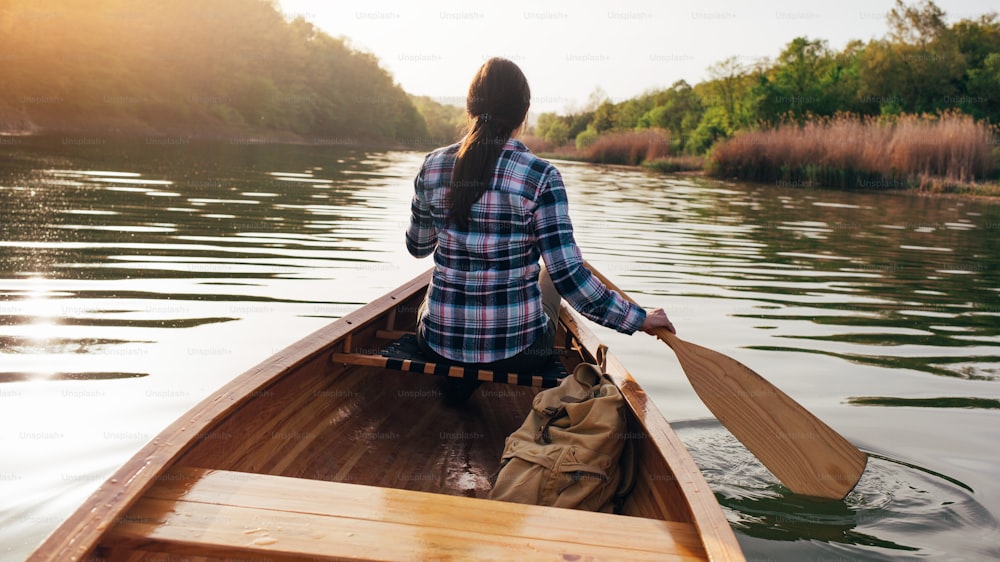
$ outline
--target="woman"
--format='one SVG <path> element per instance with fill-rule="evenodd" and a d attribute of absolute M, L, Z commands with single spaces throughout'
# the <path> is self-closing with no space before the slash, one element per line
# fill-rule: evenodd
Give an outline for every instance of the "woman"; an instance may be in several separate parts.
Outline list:
<path fill-rule="evenodd" d="M 535 156 L 512 135 L 523 125 L 530 103 L 530 91 L 522 71 L 509 60 L 494 57 L 481 66 L 470 86 L 466 104 L 470 129 L 461 142 L 429 153 L 415 181 L 411 220 L 405 239 L 408 251 L 417 258 L 433 254 L 435 266 L 427 297 L 419 314 L 418 341 L 423 351 L 434 359 L 507 371 L 528 372 L 552 358 L 560 296 L 587 318 L 627 334 L 663 327 L 675 331 L 662 308 L 648 313 L 605 287 L 586 267 L 574 238 L 563 181 L 556 167 Z"/>

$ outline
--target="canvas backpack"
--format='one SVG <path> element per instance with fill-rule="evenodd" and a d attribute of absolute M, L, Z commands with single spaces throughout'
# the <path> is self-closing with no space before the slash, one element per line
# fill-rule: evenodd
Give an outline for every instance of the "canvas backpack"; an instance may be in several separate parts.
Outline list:
<path fill-rule="evenodd" d="M 519 429 L 507 437 L 499 471 L 488 498 L 497 500 L 596 511 L 617 512 L 632 487 L 635 467 L 634 445 L 626 439 L 629 435 L 624 400 L 619 390 L 596 365 L 580 363 L 571 376 L 565 377 L 557 387 L 541 391 L 535 396 L 532 409 Z"/>

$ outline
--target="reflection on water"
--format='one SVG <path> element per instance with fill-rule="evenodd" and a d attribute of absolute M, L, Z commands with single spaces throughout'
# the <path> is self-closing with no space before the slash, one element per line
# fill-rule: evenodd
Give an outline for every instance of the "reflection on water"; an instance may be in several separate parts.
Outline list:
<path fill-rule="evenodd" d="M 859 488 L 844 502 L 818 503 L 789 494 L 717 424 L 682 431 L 753 558 L 879 558 L 910 555 L 932 558 L 947 552 L 973 557 L 989 552 L 982 537 L 995 531 L 1000 499 L 994 465 L 1000 373 L 1000 205 L 981 201 L 806 190 L 654 175 L 635 169 L 563 163 L 578 239 L 591 261 L 647 306 L 664 306 L 685 338 L 734 356 L 772 380 L 849 437 L 877 445 L 883 456 L 872 460 Z M 430 265 L 408 257 L 401 242 L 420 153 L 368 153 L 350 148 L 222 144 L 77 146 L 35 139 L 7 146 L 0 180 L 0 428 L 0 497 L 11 498 L 0 513 L 0 545 L 18 559 L 126 458 L 177 416 L 233 376 L 309 332 L 380 295 Z M 706 415 L 662 345 L 602 332 L 671 420 Z M 979 539 L 961 539 L 964 527 Z"/>
<path fill-rule="evenodd" d="M 967 408 L 990 409 L 1000 409 L 1000 400 L 984 398 L 960 397 L 913 398 L 871 397 L 852 397 L 848 402 L 857 405 L 884 406 L 900 406 L 942 408 Z"/>
<path fill-rule="evenodd" d="M 170 149 L 117 146 L 102 150 L 48 146 L 14 153 L 0 189 L 4 218 L 0 225 L 0 327 L 0 352 L 5 353 L 4 379 L 22 380 L 34 372 L 40 377 L 56 378 L 75 371 L 79 378 L 95 378 L 109 374 L 108 365 L 81 370 L 81 356 L 119 357 L 125 365 L 161 340 L 153 334 L 241 320 L 248 314 L 274 312 L 307 303 L 309 310 L 298 315 L 337 318 L 365 298 L 360 294 L 324 299 L 320 291 L 305 295 L 290 281 L 334 278 L 337 271 L 382 262 L 381 241 L 398 238 L 399 219 L 386 222 L 386 207 L 405 199 L 398 182 L 410 169 L 393 169 L 393 159 L 411 164 L 408 155 L 367 155 L 327 149 L 287 150 L 277 159 L 269 147 L 208 146 Z M 119 371 L 126 377 L 145 369 L 137 365 Z M 111 171 L 115 165 L 141 171 Z"/>

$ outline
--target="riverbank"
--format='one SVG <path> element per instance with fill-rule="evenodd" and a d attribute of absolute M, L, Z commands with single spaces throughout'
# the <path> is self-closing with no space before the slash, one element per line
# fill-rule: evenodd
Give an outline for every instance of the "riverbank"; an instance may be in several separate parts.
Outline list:
<path fill-rule="evenodd" d="M 305 135 L 283 130 L 255 130 L 247 128 L 213 124 L 194 127 L 184 126 L 163 128 L 144 125 L 116 126 L 105 124 L 91 127 L 83 126 L 45 128 L 37 126 L 30 129 L 0 130 L 0 146 L 15 146 L 38 142 L 72 145 L 102 146 L 125 142 L 130 142 L 153 146 L 177 146 L 203 142 L 211 142 L 235 145 L 286 145 L 351 147 L 368 150 L 430 150 L 441 145 L 436 140 L 424 137 L 387 139 L 373 136 L 350 135 L 336 136 Z"/>
<path fill-rule="evenodd" d="M 594 136 L 587 142 L 568 143 L 557 146 L 534 135 L 526 135 L 522 140 L 533 152 L 544 158 L 586 162 L 590 163 L 638 166 L 665 173 L 700 172 L 705 169 L 705 158 L 701 156 L 683 155 L 671 155 L 671 137 L 669 131 L 661 129 L 646 129 L 648 130 L 612 132 Z"/>
<path fill-rule="evenodd" d="M 553 148 L 536 137 L 527 137 L 528 144 L 542 155 L 599 164 L 640 165 L 648 169 L 666 173 L 702 173 L 718 179 L 756 182 L 791 187 L 965 195 L 1000 197 L 1000 150 L 996 128 L 964 114 L 949 112 L 939 115 L 907 115 L 877 118 L 842 115 L 740 132 L 715 144 L 704 157 L 670 154 L 670 132 L 651 130 L 616 132 L 597 135 L 584 146 L 567 144 Z"/>
<path fill-rule="evenodd" d="M 899 194 L 903 193 L 927 196 L 979 197 L 993 199 L 1000 199 L 1000 181 L 988 181 L 972 183 L 950 182 L 943 178 L 928 177 L 911 181 L 902 181 L 896 180 L 889 182 L 881 179 L 859 180 L 856 185 L 846 186 L 842 183 L 834 182 L 825 183 L 820 179 L 798 180 L 786 179 L 764 180 L 738 176 L 728 176 L 712 171 L 706 158 L 697 156 L 674 156 L 636 164 L 623 164 L 628 166 L 641 167 L 658 173 L 709 177 L 729 181 L 762 183 L 807 189 L 832 189 L 866 191 L 875 191 L 888 194 Z M 556 152 L 540 152 L 539 156 L 549 159 L 594 163 L 579 155 Z M 846 177 L 849 172 L 837 170 L 829 170 L 826 175 L 834 177 Z"/>
<path fill-rule="evenodd" d="M 743 181 L 809 189 L 823 188 L 943 196 L 1000 198 L 1000 181 L 964 181 L 930 175 L 920 175 L 909 178 L 800 162 L 798 167 L 792 167 L 794 146 L 785 146 L 786 156 L 770 158 L 779 163 L 762 169 L 761 159 L 746 156 L 746 148 L 768 146 L 775 152 L 777 143 L 764 132 L 751 132 L 723 142 L 707 156 L 677 155 L 660 155 L 656 150 L 639 143 L 631 144 L 619 141 L 607 143 L 602 151 L 581 152 L 571 145 L 557 147 L 547 146 L 529 135 L 523 140 L 538 156 L 549 159 L 640 167 L 654 172 L 711 177 L 728 181 Z M 128 143 L 166 147 L 211 142 L 233 145 L 290 145 L 344 147 L 362 150 L 401 150 L 428 151 L 448 143 L 439 139 L 421 138 L 384 139 L 358 136 L 326 137 L 301 135 L 286 131 L 254 131 L 246 128 L 210 125 L 197 128 L 179 127 L 165 130 L 151 127 L 117 127 L 105 126 L 46 129 L 37 126 L 31 131 L 0 131 L 0 147 L 15 147 L 36 143 L 57 144 L 67 146 L 101 146 Z M 663 138 L 646 136 L 646 140 L 662 146 Z M 651 159 L 641 158 L 643 154 L 658 155 Z M 741 155 L 743 160 L 734 159 L 733 154 Z"/>

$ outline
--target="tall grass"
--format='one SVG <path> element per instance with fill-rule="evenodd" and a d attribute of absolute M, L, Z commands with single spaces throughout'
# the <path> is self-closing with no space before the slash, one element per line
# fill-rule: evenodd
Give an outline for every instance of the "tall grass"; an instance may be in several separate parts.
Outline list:
<path fill-rule="evenodd" d="M 652 170 L 666 173 L 687 172 L 702 172 L 705 167 L 705 158 L 701 156 L 685 155 L 680 155 L 676 156 L 669 156 L 644 162 L 643 167 Z"/>
<path fill-rule="evenodd" d="M 545 140 L 541 137 L 530 134 L 524 134 L 519 139 L 534 153 L 554 158 L 579 159 L 575 147 L 571 142 L 560 146 Z"/>
<path fill-rule="evenodd" d="M 769 129 L 746 132 L 721 143 L 714 148 L 707 164 L 712 175 L 767 182 L 786 182 L 790 185 L 821 185 L 851 188 L 902 188 L 914 186 L 936 189 L 949 185 L 967 185 L 990 177 L 996 171 L 993 153 L 994 131 L 984 123 L 978 123 L 970 116 L 958 113 L 947 113 L 937 116 L 904 116 L 891 120 L 843 115 L 811 121 L 802 125 L 785 124 Z"/>
<path fill-rule="evenodd" d="M 636 165 L 666 157 L 670 150 L 670 136 L 669 131 L 660 129 L 643 129 L 645 130 L 608 133 L 598 136 L 594 142 L 579 151 L 580 158 L 589 162 L 615 164 Z"/>

